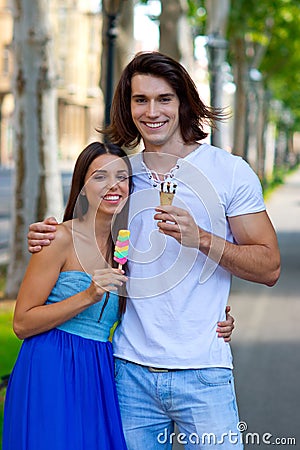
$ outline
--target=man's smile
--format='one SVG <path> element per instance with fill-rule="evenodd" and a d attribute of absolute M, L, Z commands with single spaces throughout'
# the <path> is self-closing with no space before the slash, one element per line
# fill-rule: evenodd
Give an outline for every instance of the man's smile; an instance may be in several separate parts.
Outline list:
<path fill-rule="evenodd" d="M 164 122 L 143 122 L 143 124 L 150 128 L 154 129 L 162 127 L 166 122 L 166 121 Z"/>

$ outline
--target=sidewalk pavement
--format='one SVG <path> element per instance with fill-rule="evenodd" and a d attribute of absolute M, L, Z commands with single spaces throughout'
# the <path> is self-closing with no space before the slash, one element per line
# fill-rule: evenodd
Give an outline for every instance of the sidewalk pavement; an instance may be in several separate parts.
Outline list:
<path fill-rule="evenodd" d="M 257 432 L 261 440 L 259 446 L 250 445 L 245 448 L 268 449 L 267 443 L 262 443 L 263 433 L 272 433 L 271 444 L 276 445 L 275 438 L 282 439 L 282 445 L 288 437 L 296 437 L 298 443 L 292 448 L 300 448 L 299 408 L 300 400 L 299 376 L 300 370 L 300 256 L 300 168 L 297 171 L 287 177 L 285 184 L 277 188 L 267 202 L 267 209 L 277 233 L 281 254 L 282 269 L 281 276 L 277 284 L 271 288 L 237 279 L 234 279 L 229 303 L 232 307 L 232 312 L 236 320 L 236 328 L 233 335 L 232 345 L 235 367 L 236 388 L 241 419 L 247 423 L 248 432 Z"/>

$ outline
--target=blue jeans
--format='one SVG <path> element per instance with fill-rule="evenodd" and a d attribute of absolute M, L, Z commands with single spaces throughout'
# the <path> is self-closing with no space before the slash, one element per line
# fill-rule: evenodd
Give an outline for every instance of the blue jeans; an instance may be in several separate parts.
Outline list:
<path fill-rule="evenodd" d="M 239 421 L 235 395 L 232 370 L 224 368 L 210 368 L 194 370 L 184 370 L 162 373 L 152 373 L 148 368 L 116 358 L 115 363 L 116 382 L 125 438 L 129 450 L 171 450 L 173 442 L 178 442 L 185 445 L 185 449 L 211 449 L 226 450 L 230 449 L 241 450 L 243 447 L 237 425 Z M 179 432 L 177 436 L 173 433 L 176 422 Z"/>

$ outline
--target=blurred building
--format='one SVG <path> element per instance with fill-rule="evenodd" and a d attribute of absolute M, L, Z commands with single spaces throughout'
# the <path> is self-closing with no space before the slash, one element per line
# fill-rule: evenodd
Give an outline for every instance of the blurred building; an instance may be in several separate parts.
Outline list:
<path fill-rule="evenodd" d="M 13 27 L 13 20 L 8 0 L 0 0 L 0 82 L 0 164 L 6 164 L 11 160 L 12 144 L 11 138 L 12 132 L 12 123 L 13 101 L 11 90 L 11 85 L 13 69 L 13 63 L 11 50 L 11 46 Z"/>
<path fill-rule="evenodd" d="M 100 2 L 93 0 L 51 0 L 51 20 L 53 33 L 54 63 L 57 77 L 58 119 L 58 151 L 60 159 L 67 160 L 74 160 L 83 147 L 93 139 L 99 139 L 99 134 L 94 130 L 103 124 L 103 103 L 102 94 L 99 88 L 102 18 L 99 8 Z M 13 55 L 12 50 L 13 18 L 10 0 L 0 0 L 0 122 L 1 126 L 0 141 L 0 164 L 11 164 L 13 160 L 12 130 L 13 124 L 13 98 L 12 94 L 13 72 Z"/>

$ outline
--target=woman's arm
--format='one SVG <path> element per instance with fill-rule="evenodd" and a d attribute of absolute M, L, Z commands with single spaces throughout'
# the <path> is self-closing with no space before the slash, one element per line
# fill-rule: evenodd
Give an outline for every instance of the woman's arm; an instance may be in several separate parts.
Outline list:
<path fill-rule="evenodd" d="M 95 271 L 91 284 L 88 289 L 64 300 L 53 304 L 45 304 L 50 293 L 58 278 L 60 272 L 65 262 L 68 252 L 72 250 L 72 238 L 69 231 L 63 225 L 57 226 L 56 238 L 50 246 L 44 248 L 43 251 L 32 255 L 18 294 L 13 323 L 15 334 L 21 339 L 50 330 L 70 319 L 101 299 L 105 291 L 111 288 L 110 283 L 115 284 L 115 291 L 127 278 L 117 269 L 111 269 L 111 268 Z"/>

